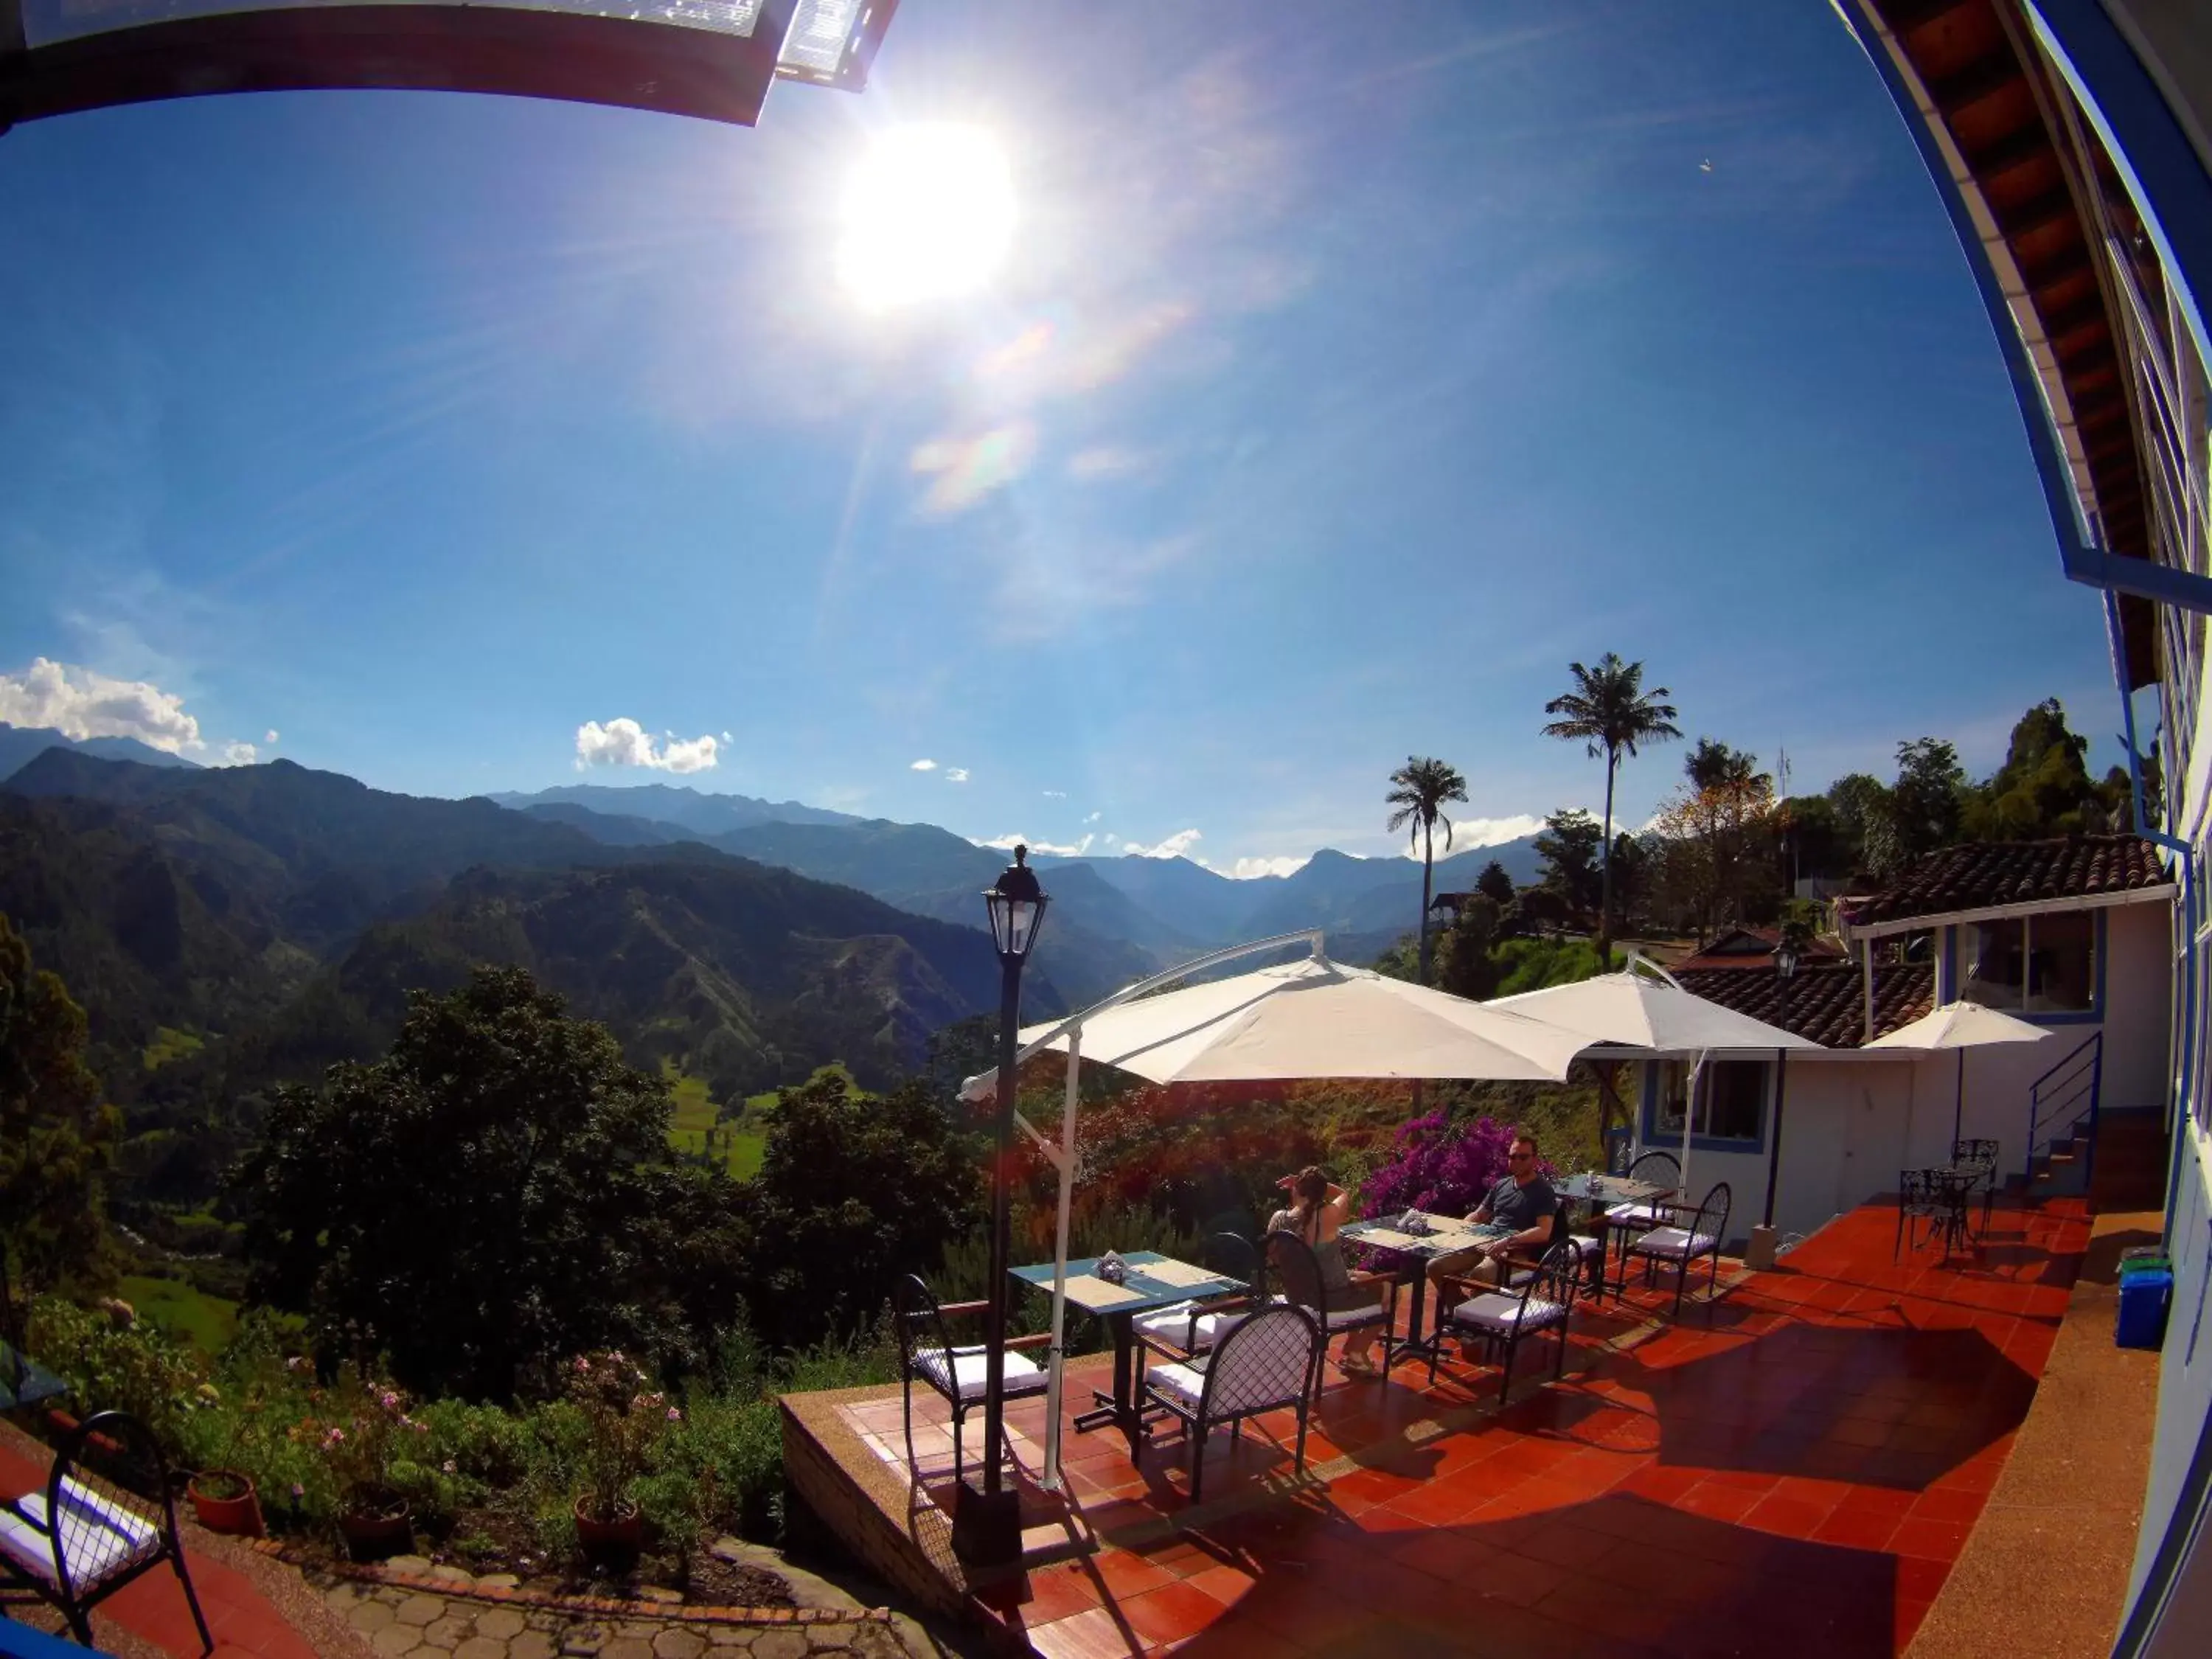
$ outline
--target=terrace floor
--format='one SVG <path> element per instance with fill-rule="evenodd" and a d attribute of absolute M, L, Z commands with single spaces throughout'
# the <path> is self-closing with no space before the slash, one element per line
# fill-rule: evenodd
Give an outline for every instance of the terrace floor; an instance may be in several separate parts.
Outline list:
<path fill-rule="evenodd" d="M 1550 1382 L 1550 1346 L 1523 1354 L 1512 1404 L 1499 1413 L 1494 1370 L 1448 1362 L 1432 1389 L 1412 1364 L 1385 1382 L 1328 1373 L 1302 1481 L 1291 1474 L 1291 1417 L 1265 1418 L 1238 1447 L 1219 1433 L 1209 1446 L 1205 1504 L 1189 1504 L 1185 1444 L 1170 1421 L 1133 1463 L 1114 1433 L 1067 1437 L 1068 1505 L 1032 1492 L 1024 1571 L 974 1581 L 951 1556 L 941 1509 L 951 1449 L 935 1395 L 915 1397 L 924 1486 L 908 1483 L 896 1389 L 787 1398 L 794 1428 L 819 1444 L 856 1489 L 897 1487 L 902 1542 L 989 1627 L 1044 1656 L 1394 1654 L 1428 1650 L 1534 1656 L 1902 1654 L 1943 1584 L 1998 1478 L 2051 1349 L 2091 1226 L 2078 1200 L 1998 1210 L 1980 1250 L 1944 1264 L 1931 1248 L 1893 1261 L 1895 1211 L 1877 1204 L 1842 1217 L 1782 1260 L 1673 1322 L 1656 1316 L 1671 1296 L 1578 1315 L 1566 1380 Z M 1030 1472 L 1041 1466 L 1043 1404 L 1034 1401 L 1009 1408 L 1015 1453 Z"/>

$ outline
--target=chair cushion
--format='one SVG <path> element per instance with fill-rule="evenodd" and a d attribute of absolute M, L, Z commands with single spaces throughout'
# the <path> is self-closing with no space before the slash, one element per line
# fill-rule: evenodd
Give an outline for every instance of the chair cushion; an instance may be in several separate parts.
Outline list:
<path fill-rule="evenodd" d="M 1186 1364 L 1176 1363 L 1150 1367 L 1146 1373 L 1146 1384 L 1154 1391 L 1194 1413 L 1198 1410 L 1205 1386 L 1205 1374 L 1202 1370 Z"/>
<path fill-rule="evenodd" d="M 1566 1317 L 1565 1305 L 1532 1296 L 1526 1300 L 1493 1291 L 1474 1297 L 1451 1309 L 1449 1317 L 1453 1322 L 1500 1334 L 1510 1334 L 1516 1330 L 1540 1329 Z"/>
<path fill-rule="evenodd" d="M 1211 1348 L 1219 1340 L 1219 1337 L 1245 1316 L 1235 1310 L 1200 1313 L 1193 1318 L 1194 1304 L 1182 1304 L 1136 1319 L 1133 1323 L 1137 1333 L 1151 1340 L 1196 1352 Z"/>
<path fill-rule="evenodd" d="M 157 1526 L 65 1476 L 62 1486 L 64 1509 L 58 1547 L 64 1554 L 72 1593 L 95 1587 L 156 1551 L 161 1538 Z M 13 1500 L 15 1512 L 0 1508 L 0 1553 L 49 1585 L 58 1585 L 55 1537 L 46 1530 L 48 1499 L 42 1492 Z"/>
<path fill-rule="evenodd" d="M 1668 1226 L 1654 1230 L 1636 1241 L 1631 1248 L 1638 1254 L 1672 1259 L 1685 1259 L 1709 1253 L 1715 1248 L 1716 1241 L 1711 1235 L 1692 1234 L 1679 1227 Z"/>
<path fill-rule="evenodd" d="M 1585 1258 L 1597 1253 L 1601 1246 L 1600 1239 L 1593 1235 L 1570 1234 L 1569 1238 Z"/>
<path fill-rule="evenodd" d="M 1008 1397 L 1042 1392 L 1048 1382 L 1047 1372 L 1024 1353 L 1009 1350 L 1003 1356 L 1002 1391 Z M 986 1352 L 981 1346 L 953 1349 L 953 1369 L 957 1376 L 959 1397 L 964 1401 L 981 1401 L 987 1392 Z M 915 1354 L 915 1368 L 939 1391 L 950 1396 L 953 1390 L 943 1350 L 924 1349 Z"/>
<path fill-rule="evenodd" d="M 1328 1311 L 1323 1317 L 1325 1328 L 1331 1333 L 1384 1321 L 1388 1310 L 1377 1303 Z M 1274 1304 L 1286 1304 L 1287 1298 L 1279 1294 L 1271 1298 Z"/>
<path fill-rule="evenodd" d="M 1667 1212 L 1653 1205 L 1643 1203 L 1621 1203 L 1609 1207 L 1606 1212 L 1607 1220 L 1614 1224 L 1635 1227 L 1651 1227 L 1658 1225 L 1666 1219 Z"/>

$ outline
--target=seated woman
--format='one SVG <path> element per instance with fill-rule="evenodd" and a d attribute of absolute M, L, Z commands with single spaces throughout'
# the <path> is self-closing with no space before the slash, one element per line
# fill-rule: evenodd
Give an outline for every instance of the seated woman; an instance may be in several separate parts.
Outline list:
<path fill-rule="evenodd" d="M 1328 1313 L 1382 1304 L 1390 1283 L 1385 1276 L 1347 1269 L 1338 1235 L 1349 1216 L 1349 1194 L 1329 1181 L 1317 1167 L 1310 1166 L 1294 1176 L 1285 1176 L 1275 1184 L 1290 1193 L 1291 1206 L 1275 1212 L 1268 1223 L 1268 1231 L 1288 1231 L 1300 1237 L 1312 1251 L 1320 1267 Z M 1346 1372 L 1372 1374 L 1375 1346 L 1382 1331 L 1378 1323 L 1358 1328 L 1339 1363 Z"/>

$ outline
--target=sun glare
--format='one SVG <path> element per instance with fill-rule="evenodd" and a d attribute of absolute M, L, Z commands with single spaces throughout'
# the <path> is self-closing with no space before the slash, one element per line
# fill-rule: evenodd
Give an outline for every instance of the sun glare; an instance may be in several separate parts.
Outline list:
<path fill-rule="evenodd" d="M 855 167 L 847 183 L 842 204 L 843 232 L 838 254 L 839 279 L 860 303 L 873 310 L 967 295 L 984 285 L 1003 261 L 1012 240 L 1015 212 L 1011 178 L 1004 153 L 992 136 L 977 128 L 951 124 L 906 127 L 882 136 Z"/>

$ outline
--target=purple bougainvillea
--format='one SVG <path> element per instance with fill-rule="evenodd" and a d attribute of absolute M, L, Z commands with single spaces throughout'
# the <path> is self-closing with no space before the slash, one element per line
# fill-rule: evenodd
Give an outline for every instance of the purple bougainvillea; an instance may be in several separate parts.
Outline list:
<path fill-rule="evenodd" d="M 1474 1210 L 1507 1170 L 1512 1129 L 1486 1116 L 1453 1126 L 1440 1111 L 1412 1120 L 1398 1131 L 1389 1160 L 1371 1172 L 1364 1186 L 1363 1214 L 1370 1217 L 1395 1214 L 1410 1208 L 1455 1216 Z"/>

